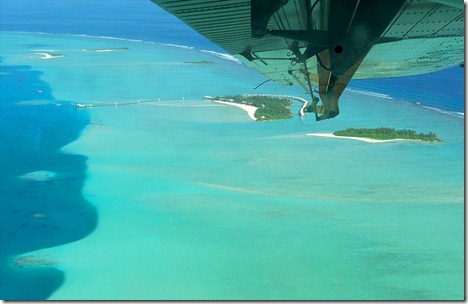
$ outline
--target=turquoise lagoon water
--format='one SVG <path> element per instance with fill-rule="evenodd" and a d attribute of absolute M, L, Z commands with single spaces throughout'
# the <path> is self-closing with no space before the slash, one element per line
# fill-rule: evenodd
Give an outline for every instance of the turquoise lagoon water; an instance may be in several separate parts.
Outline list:
<path fill-rule="evenodd" d="M 269 83 L 253 90 L 264 78 L 248 68 L 233 61 L 191 48 L 100 37 L 15 33 L 2 33 L 2 65 L 9 67 L 25 66 L 36 72 L 34 97 L 10 108 L 28 109 L 64 118 L 54 122 L 53 131 L 75 129 L 54 153 L 78 160 L 73 169 L 49 165 L 27 167 L 5 177 L 13 180 L 19 191 L 3 190 L 11 206 L 19 205 L 36 221 L 57 217 L 66 208 L 71 214 L 45 239 L 29 233 L 25 239 L 39 244 L 31 247 L 12 241 L 12 236 L 2 235 L 2 241 L 10 246 L 3 264 L 17 281 L 3 286 L 5 298 L 92 299 L 429 299 L 464 299 L 464 119 L 362 91 L 346 91 L 341 100 L 341 115 L 333 120 L 316 123 L 312 117 L 270 122 L 253 122 L 242 109 L 203 101 L 202 96 L 244 93 L 280 93 L 304 96 L 299 87 L 282 87 Z M 320 138 L 305 135 L 314 132 L 331 132 L 349 127 L 375 127 L 412 128 L 420 132 L 435 132 L 443 143 L 397 142 L 373 144 L 353 140 Z M 36 188 L 43 189 L 41 198 L 46 202 L 48 194 L 60 198 L 60 204 L 33 204 L 37 198 L 27 198 Z M 14 178 L 35 171 L 54 173 L 52 180 L 32 181 Z M 37 53 L 53 51 L 67 56 L 45 60 Z M 77 110 L 72 103 L 89 103 L 110 105 Z M 55 278 L 50 287 L 32 284 L 47 276 Z M 22 229 L 15 215 L 3 219 L 13 228 Z M 65 192 L 62 180 L 68 181 L 76 190 L 62 196 L 55 194 Z M 138 101 L 154 102 L 126 106 L 113 104 Z M 18 288 L 27 281 L 32 286 L 27 292 Z M 107 52 L 88 50 L 126 48 Z"/>

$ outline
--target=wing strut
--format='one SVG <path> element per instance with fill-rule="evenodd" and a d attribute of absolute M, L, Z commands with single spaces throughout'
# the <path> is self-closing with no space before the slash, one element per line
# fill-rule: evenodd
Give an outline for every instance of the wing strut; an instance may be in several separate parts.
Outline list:
<path fill-rule="evenodd" d="M 307 81 L 309 90 L 309 93 L 312 99 L 312 107 L 314 108 L 314 112 L 316 120 L 317 121 L 321 120 L 318 114 L 317 104 L 318 102 L 314 94 L 313 93 L 312 84 L 310 78 L 310 74 L 308 69 L 306 60 L 304 60 L 304 64 Z"/>

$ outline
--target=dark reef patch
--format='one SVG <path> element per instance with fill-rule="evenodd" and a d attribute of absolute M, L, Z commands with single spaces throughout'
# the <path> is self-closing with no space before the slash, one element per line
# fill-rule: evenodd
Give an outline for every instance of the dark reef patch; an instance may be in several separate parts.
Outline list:
<path fill-rule="evenodd" d="M 1 224 L 0 235 L 0 268 L 2 275 L 0 282 L 0 298 L 6 300 L 45 300 L 64 282 L 64 273 L 54 267 L 53 263 L 41 263 L 17 256 L 27 252 L 68 243 L 83 238 L 95 229 L 97 222 L 96 209 L 83 198 L 81 191 L 85 178 L 86 156 L 63 153 L 60 148 L 77 139 L 89 121 L 87 114 L 79 110 L 68 101 L 56 101 L 48 84 L 41 80 L 42 73 L 24 65 L 12 66 L 0 65 L 0 168 L 0 220 Z M 17 178 L 36 171 L 55 173 L 49 178 Z M 19 101 L 50 100 L 49 104 L 18 105 Z"/>

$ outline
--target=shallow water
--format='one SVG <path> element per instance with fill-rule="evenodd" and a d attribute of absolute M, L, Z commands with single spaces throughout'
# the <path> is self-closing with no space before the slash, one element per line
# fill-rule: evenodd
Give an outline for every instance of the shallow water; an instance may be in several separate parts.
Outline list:
<path fill-rule="evenodd" d="M 406 299 L 462 299 L 464 291 L 463 119 L 395 100 L 349 91 L 342 96 L 340 117 L 316 124 L 312 117 L 262 123 L 251 121 L 242 109 L 206 102 L 200 96 L 249 93 L 264 79 L 244 66 L 197 50 L 150 43 L 77 36 L 2 33 L 3 64 L 7 66 L 27 65 L 37 75 L 36 82 L 50 86 L 48 100 L 65 104 L 74 103 L 110 104 L 149 100 L 155 102 L 140 105 L 96 107 L 77 111 L 71 104 L 67 109 L 82 127 L 89 121 L 77 140 L 58 151 L 63 158 L 80 158 L 81 165 L 67 170 L 62 167 L 43 166 L 18 172 L 15 176 L 41 170 L 57 171 L 56 182 L 75 176 L 73 197 L 61 198 L 60 204 L 49 206 L 51 217 L 60 217 L 60 210 L 74 205 L 73 198 L 95 207 L 98 216 L 96 229 L 78 216 L 72 225 L 83 239 L 59 246 L 57 242 L 41 240 L 38 246 L 51 248 L 36 251 L 11 242 L 12 253 L 8 257 L 12 262 L 19 253 L 29 265 L 7 264 L 11 271 L 60 270 L 63 277 L 57 276 L 55 290 L 49 299 Z M 395 142 L 377 144 L 306 136 L 310 132 L 331 132 L 349 127 L 373 127 L 412 128 L 419 132 L 435 132 L 443 143 Z M 24 189 L 9 195 L 10 206 L 24 204 L 26 194 L 29 205 L 35 204 L 34 191 Z M 285 88 L 268 83 L 261 87 L 262 93 L 304 94 L 297 87 Z M 67 57 L 44 60 L 34 54 L 37 48 L 53 50 Z M 43 190 L 43 196 L 68 191 L 61 183 Z M 20 106 L 41 108 L 40 117 L 59 107 L 52 105 Z M 129 48 L 123 51 L 103 52 L 82 51 L 90 48 Z M 60 120 L 54 124 L 66 132 L 70 125 Z M 13 298 L 29 298 L 25 291 L 13 293 Z M 37 136 L 33 133 L 29 147 L 33 150 Z M 55 241 L 71 232 L 49 236 Z M 38 209 L 27 207 L 31 214 L 44 213 Z M 32 243 L 36 236 L 30 235 L 25 239 Z M 70 142 L 62 139 L 60 147 Z"/>
<path fill-rule="evenodd" d="M 13 54 L 21 56 L 24 45 L 20 47 L 21 36 L 11 40 L 2 40 L 2 55 L 0 101 L 0 188 L 1 204 L 0 254 L 1 258 L 0 267 L 2 275 L 0 285 L 0 299 L 45 299 L 63 283 L 64 274 L 61 270 L 50 267 L 56 264 L 48 260 L 20 259 L 17 255 L 43 248 L 59 245 L 80 239 L 94 230 L 97 221 L 94 207 L 84 200 L 81 192 L 86 166 L 86 158 L 82 155 L 61 153 L 60 148 L 76 139 L 89 120 L 86 113 L 78 113 L 75 107 L 63 102 L 56 101 L 51 93 L 51 87 L 41 79 L 42 72 L 23 62 L 21 58 L 15 62 L 5 63 L 5 58 Z"/>

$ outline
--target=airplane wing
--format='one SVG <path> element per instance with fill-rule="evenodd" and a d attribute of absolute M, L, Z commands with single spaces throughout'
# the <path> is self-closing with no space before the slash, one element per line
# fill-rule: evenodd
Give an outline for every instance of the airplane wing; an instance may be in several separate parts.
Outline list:
<path fill-rule="evenodd" d="M 312 97 L 312 108 L 317 120 L 332 118 L 339 114 L 338 100 L 351 79 L 387 78 L 422 74 L 444 69 L 464 62 L 464 3 L 458 0 L 235 0 L 150 0 L 177 17 L 204 36 L 224 49 L 247 65 L 257 70 L 269 78 L 283 85 L 300 84 Z"/>

